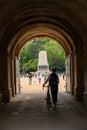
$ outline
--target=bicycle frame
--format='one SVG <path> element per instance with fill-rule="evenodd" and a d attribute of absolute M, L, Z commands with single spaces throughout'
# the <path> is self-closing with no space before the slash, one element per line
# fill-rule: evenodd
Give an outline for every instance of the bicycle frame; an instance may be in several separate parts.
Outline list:
<path fill-rule="evenodd" d="M 47 105 L 48 111 L 50 111 L 51 105 L 52 104 L 51 101 L 51 97 L 49 87 L 48 85 L 47 96 Z"/>

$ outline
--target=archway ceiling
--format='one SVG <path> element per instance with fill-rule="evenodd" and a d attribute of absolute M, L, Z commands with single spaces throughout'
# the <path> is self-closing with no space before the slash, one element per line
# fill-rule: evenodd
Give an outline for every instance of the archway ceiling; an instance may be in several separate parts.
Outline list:
<path fill-rule="evenodd" d="M 48 37 L 54 40 L 56 40 L 56 42 L 58 42 L 63 48 L 66 54 L 67 55 L 71 53 L 72 49 L 72 48 L 69 47 L 72 46 L 71 44 L 73 44 L 73 42 L 69 36 L 59 28 L 58 29 L 57 31 L 55 28 L 56 27 L 48 24 L 36 24 L 34 25 L 29 27 L 23 30 L 14 37 L 10 44 L 8 52 L 10 49 L 13 54 L 14 55 L 18 55 L 19 52 L 23 45 L 28 41 L 36 37 Z M 66 38 L 68 39 L 66 42 Z M 62 31 L 62 35 L 61 33 Z M 70 42 L 70 45 L 69 44 Z"/>
<path fill-rule="evenodd" d="M 20 44 L 16 44 L 19 50 L 26 40 L 28 40 L 27 38 L 24 40 L 25 35 L 28 35 L 33 32 L 34 34 L 30 37 L 28 38 L 30 39 L 36 36 L 36 33 L 38 34 L 37 36 L 40 36 L 45 35 L 49 37 L 53 38 L 56 40 L 58 40 L 55 32 L 55 36 L 53 36 L 53 32 L 55 31 L 49 28 L 46 28 L 46 23 L 44 26 L 44 30 L 46 30 L 45 32 L 41 32 L 41 29 L 43 28 L 38 28 L 35 30 L 28 32 L 28 27 L 31 24 L 33 24 L 38 21 L 38 23 L 44 22 L 48 22 L 45 20 L 51 18 L 50 21 L 50 22 L 54 23 L 55 26 L 55 28 L 58 23 L 60 27 L 61 28 L 65 27 L 64 28 L 67 33 L 64 35 L 68 35 L 66 34 L 70 33 L 70 35 L 73 39 L 77 39 L 72 36 L 72 33 L 75 33 L 71 26 L 68 25 L 70 22 L 79 33 L 79 28 L 80 30 L 80 34 L 83 29 L 86 30 L 87 30 L 87 23 L 85 19 L 85 14 L 83 14 L 87 12 L 87 2 L 84 0 L 78 0 L 72 1 L 66 0 L 45 0 L 47 1 L 41 0 L 43 1 L 37 0 L 31 0 L 33 1 L 27 0 L 23 1 L 19 0 L 11 1 L 13 0 L 9 0 L 1 2 L 0 3 L 0 28 L 0 35 L 2 44 L 2 48 L 6 48 L 5 49 L 9 46 L 11 47 L 9 44 L 13 38 L 15 42 L 21 41 L 22 38 L 23 40 L 20 47 Z M 59 40 L 65 50 L 67 54 L 70 48 L 71 48 L 72 51 L 72 45 L 70 46 L 67 45 L 67 47 L 62 44 L 61 39 L 62 37 L 63 41 L 67 40 L 67 37 L 64 39 L 63 35 L 60 34 L 60 31 L 58 36 L 60 37 Z M 52 31 L 50 32 L 52 33 L 47 32 L 47 29 Z M 26 29 L 23 28 L 27 28 L 27 30 L 27 31 L 22 31 Z M 69 32 L 69 29 L 73 32 Z M 71 40 L 70 37 L 68 40 Z M 14 45 L 12 46 L 14 49 Z M 39 19 L 36 18 L 39 17 Z M 68 22 L 68 23 L 66 22 L 67 20 Z M 75 41 L 76 43 L 78 42 L 76 41 Z M 36 20 L 31 20 L 34 19 Z M 79 23 L 80 20 L 80 25 Z M 9 35 L 9 39 L 8 37 Z M 20 37 L 21 35 L 21 39 Z M 73 46 L 74 48 L 74 45 Z M 15 47 L 16 49 L 16 46 Z M 16 51 L 17 53 L 17 50 Z"/>
<path fill-rule="evenodd" d="M 37 15 L 37 14 L 40 15 L 41 13 L 41 16 L 43 11 L 43 14 L 48 15 L 52 15 L 52 14 L 56 16 L 57 15 L 61 16 L 61 14 L 64 18 L 64 16 L 70 19 L 73 18 L 71 19 L 77 23 L 82 22 L 85 28 L 85 25 L 87 28 L 86 20 L 85 22 L 86 15 L 85 15 L 87 11 L 87 1 L 85 0 L 74 0 L 76 1 L 70 0 L 45 0 L 47 1 L 43 0 L 24 0 L 26 1 L 18 0 L 13 1 L 11 0 L 2 0 L 4 1 L 0 1 L 0 22 L 2 26 L 3 24 L 7 23 L 7 20 L 14 20 L 12 19 L 16 20 L 21 17 L 28 16 L 28 13 L 32 15 L 33 13 Z M 14 16 L 16 17 L 13 17 Z"/>

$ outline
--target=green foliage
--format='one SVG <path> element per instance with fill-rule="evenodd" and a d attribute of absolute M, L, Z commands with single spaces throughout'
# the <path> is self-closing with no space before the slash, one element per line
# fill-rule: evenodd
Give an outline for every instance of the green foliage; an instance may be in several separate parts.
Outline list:
<path fill-rule="evenodd" d="M 23 68 L 22 68 L 25 73 L 26 73 L 30 71 L 36 71 L 37 70 L 37 66 L 38 60 L 36 59 L 32 60 L 31 58 L 28 62 L 23 65 Z"/>
<path fill-rule="evenodd" d="M 49 66 L 51 70 L 54 65 L 56 67 L 58 71 L 64 71 L 65 67 L 65 55 L 63 50 L 61 46 L 56 42 L 55 41 L 48 38 L 36 38 L 26 44 L 22 49 L 20 53 L 20 70 L 23 71 L 28 72 L 29 70 L 31 71 L 35 71 L 37 70 L 38 58 L 39 51 L 43 50 L 47 52 Z"/>

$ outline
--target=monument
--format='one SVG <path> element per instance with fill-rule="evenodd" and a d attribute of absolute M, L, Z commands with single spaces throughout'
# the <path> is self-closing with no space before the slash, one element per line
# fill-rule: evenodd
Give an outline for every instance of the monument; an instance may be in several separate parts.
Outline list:
<path fill-rule="evenodd" d="M 39 73 L 44 74 L 46 71 L 48 74 L 49 70 L 49 65 L 47 59 L 47 55 L 46 51 L 40 51 L 39 53 L 38 60 L 38 64 L 37 68 L 38 72 L 41 72 Z"/>

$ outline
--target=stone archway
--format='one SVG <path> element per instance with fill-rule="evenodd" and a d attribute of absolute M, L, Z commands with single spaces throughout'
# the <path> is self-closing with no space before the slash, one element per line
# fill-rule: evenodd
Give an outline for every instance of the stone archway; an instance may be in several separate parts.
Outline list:
<path fill-rule="evenodd" d="M 79 56 L 79 52 L 77 55 L 76 51 L 77 51 L 74 41 L 74 39 L 66 32 L 67 31 L 63 29 L 58 26 L 57 26 L 53 24 L 47 23 L 47 24 L 43 22 L 44 23 L 38 23 L 38 24 L 36 23 L 27 28 L 21 29 L 21 31 L 17 33 L 16 34 L 12 39 L 8 47 L 8 50 L 6 50 L 10 53 L 10 57 L 9 60 L 11 67 L 10 65 L 10 69 L 9 71 L 8 69 L 8 74 L 10 70 L 10 75 L 11 74 L 9 79 L 11 82 L 11 90 L 12 96 L 16 95 L 15 94 L 14 89 L 15 85 L 14 80 L 14 58 L 17 57 L 18 57 L 19 52 L 22 47 L 26 42 L 27 41 L 32 39 L 36 37 L 49 37 L 59 42 L 60 44 L 63 48 L 66 54 L 66 56 L 70 55 L 71 57 L 71 84 L 70 82 L 71 86 L 71 89 L 73 94 L 76 95 L 77 99 L 81 100 L 82 98 L 83 89 L 82 87 L 82 91 L 80 87 L 77 87 L 79 83 L 81 86 L 80 81 L 79 77 L 80 78 L 78 75 L 77 65 L 79 61 L 77 60 L 80 60 L 75 57 Z M 77 82 L 77 77 L 79 80 L 79 82 Z M 75 35 L 72 32 L 71 30 L 72 35 Z"/>
<path fill-rule="evenodd" d="M 75 94 L 78 100 L 82 100 L 83 96 L 83 87 L 84 85 L 82 79 L 83 74 L 82 69 L 82 63 L 81 59 L 83 58 L 81 54 L 82 50 L 82 42 L 78 33 L 72 25 L 72 24 L 64 19 L 57 16 L 57 17 L 50 16 L 48 17 L 44 16 L 43 11 L 42 12 L 42 16 L 37 16 L 36 18 L 36 14 L 31 17 L 26 19 L 26 23 L 25 21 L 20 21 L 17 25 L 17 20 L 15 24 L 13 20 L 12 24 L 9 23 L 9 21 L 6 25 L 7 28 L 9 28 L 11 24 L 12 29 L 12 30 L 10 29 L 8 33 L 8 29 L 5 33 L 3 33 L 2 42 L 2 54 L 1 58 L 5 57 L 4 58 L 4 67 L 3 67 L 5 71 L 3 75 L 3 77 L 6 75 L 5 83 L 3 83 L 3 91 L 2 93 L 4 101 L 7 102 L 10 100 L 11 96 L 13 96 L 15 95 L 14 90 L 15 86 L 14 79 L 14 61 L 15 57 L 18 57 L 19 52 L 22 47 L 26 42 L 27 41 L 32 39 L 36 37 L 49 37 L 59 42 L 60 44 L 63 48 L 66 54 L 66 56 L 70 55 L 71 57 L 71 83 L 72 93 Z M 7 32 L 7 35 L 4 40 L 4 37 Z M 78 73 L 82 72 L 82 76 Z M 15 25 L 16 26 L 12 26 L 14 23 Z M 12 33 L 11 34 L 11 35 L 8 34 Z M 4 52 L 5 50 L 5 53 L 3 53 Z M 4 87 L 7 86 L 6 88 Z M 78 41 L 78 45 L 77 43 Z M 6 64 L 6 68 L 5 66 Z"/>

